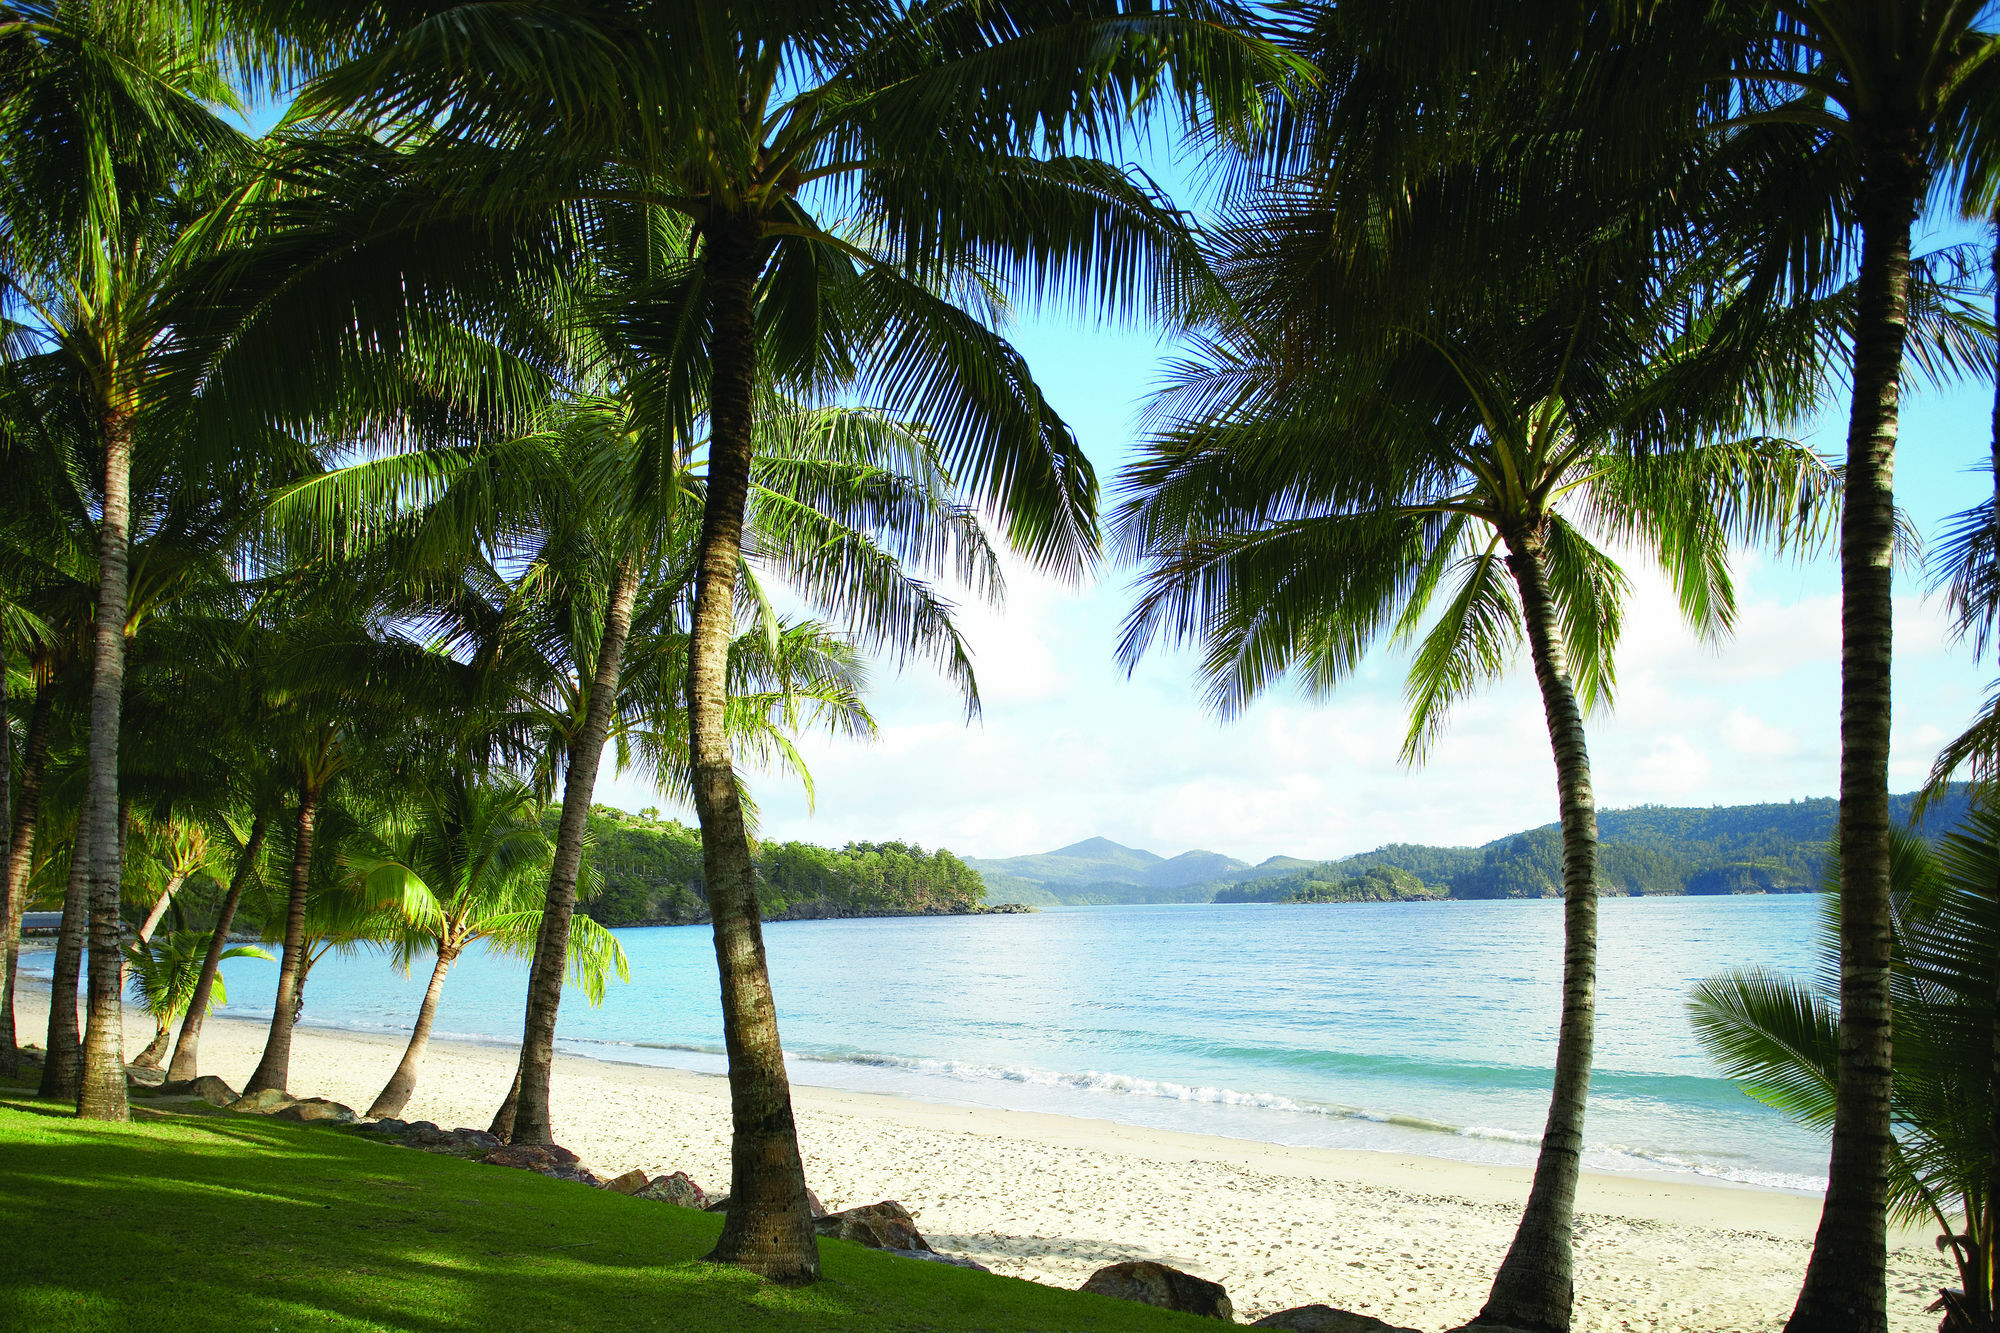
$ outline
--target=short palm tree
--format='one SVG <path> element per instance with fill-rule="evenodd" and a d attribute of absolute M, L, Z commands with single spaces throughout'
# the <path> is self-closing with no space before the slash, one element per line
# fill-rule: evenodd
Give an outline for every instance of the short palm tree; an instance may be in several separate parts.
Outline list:
<path fill-rule="evenodd" d="M 1125 476 L 1116 532 L 1122 552 L 1143 569 L 1139 600 L 1126 624 L 1119 655 L 1130 666 L 1157 640 L 1198 644 L 1211 706 L 1231 717 L 1289 673 L 1318 695 L 1341 683 L 1377 638 L 1413 644 L 1404 760 L 1420 761 L 1437 739 L 1452 706 L 1509 667 L 1524 639 L 1541 695 L 1555 766 L 1563 840 L 1564 972 L 1554 1084 L 1530 1199 L 1482 1319 L 1511 1327 L 1567 1329 L 1572 1299 L 1571 1231 L 1593 1045 L 1597 924 L 1597 825 L 1583 714 L 1610 696 L 1627 582 L 1613 551 L 1620 546 L 1649 553 L 1674 585 L 1683 613 L 1704 636 L 1726 632 L 1734 612 L 1728 545 L 1785 534 L 1831 489 L 1831 471 L 1794 442 L 1729 429 L 1758 413 L 1749 392 L 1704 426 L 1661 411 L 1689 399 L 1710 317 L 1689 314 L 1681 292 L 1634 310 L 1598 296 L 1586 282 L 1558 305 L 1490 311 L 1452 331 L 1334 326 L 1302 357 L 1296 324 L 1233 326 L 1158 402 L 1159 433 Z"/>
<path fill-rule="evenodd" d="M 1891 895 L 1896 934 L 1891 981 L 1896 1039 L 1892 1118 L 1897 1131 L 1890 1159 L 1890 1219 L 1913 1227 L 1934 1223 L 1959 1272 L 1960 1287 L 1943 1295 L 1945 1333 L 1986 1333 L 1995 1327 L 2000 1204 L 1990 1189 L 1995 1156 L 1993 1033 L 2000 953 L 2000 813 L 1981 803 L 1935 846 L 1908 829 L 1892 834 Z M 1815 1130 L 1829 1133 L 1837 1118 L 1840 1055 L 1839 1008 L 1841 893 L 1837 855 L 1829 855 L 1819 944 L 1820 974 L 1811 983 L 1757 969 L 1727 974 L 1699 984 L 1689 1002 L 1696 1035 L 1718 1064 L 1751 1095 Z"/>
<path fill-rule="evenodd" d="M 403 808 L 384 818 L 351 843 L 342 858 L 355 890 L 375 906 L 392 912 L 403 926 L 395 947 L 396 961 L 405 968 L 421 952 L 434 956 L 433 971 L 404 1057 L 366 1114 L 376 1118 L 400 1115 L 414 1090 L 447 972 L 465 949 L 480 941 L 502 952 L 531 955 L 542 921 L 542 891 L 553 849 L 541 826 L 539 805 L 531 788 L 513 777 L 477 779 L 456 771 L 420 783 Z M 626 980 L 629 967 L 617 939 L 585 915 L 574 915 L 570 921 L 567 954 L 569 975 L 595 1004 L 601 999 L 608 972 Z"/>
<path fill-rule="evenodd" d="M 166 1051 L 172 1026 L 185 1015 L 201 975 L 203 959 L 209 942 L 207 932 L 176 931 L 154 938 L 136 940 L 126 946 L 129 994 L 156 1023 L 156 1033 L 145 1049 L 130 1063 L 142 1068 L 157 1068 Z M 253 957 L 271 960 L 272 954 L 257 945 L 235 945 L 222 952 L 223 959 Z M 218 977 L 211 991 L 215 1004 L 227 1003 L 225 989 Z"/>

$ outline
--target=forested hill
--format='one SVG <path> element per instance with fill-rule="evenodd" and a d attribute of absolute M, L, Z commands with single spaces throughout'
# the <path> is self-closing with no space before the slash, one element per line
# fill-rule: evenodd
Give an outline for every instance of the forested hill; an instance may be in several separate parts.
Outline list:
<path fill-rule="evenodd" d="M 1323 902 L 1559 896 L 1561 879 L 1560 827 L 1552 823 L 1469 848 L 1398 844 L 1322 863 L 1276 856 L 1253 867 L 1240 862 L 1205 883 L 1164 885 L 1145 882 L 1148 872 L 1215 853 L 1188 853 L 1172 860 L 1098 839 L 1039 856 L 969 862 L 985 875 L 991 900 L 1049 903 L 1231 901 Z M 1834 830 L 1838 803 L 1830 797 L 1781 803 L 1703 808 L 1648 806 L 1600 813 L 1600 886 L 1607 893 L 1649 895 L 1803 892 L 1817 888 L 1824 849 Z M 1923 828 L 1933 836 L 1957 823 L 1966 813 L 1967 790 L 1958 786 L 1933 805 Z M 1914 793 L 1891 798 L 1894 819 L 1907 820 L 1914 804 Z M 1101 866 L 1102 880 L 1086 883 L 1079 862 Z"/>
<path fill-rule="evenodd" d="M 851 843 L 839 850 L 798 842 L 758 844 L 755 852 L 761 903 L 765 920 L 876 916 L 963 914 L 990 910 L 979 874 L 945 849 L 933 851 L 901 843 Z M 588 914 L 605 926 L 676 925 L 707 921 L 700 833 L 681 823 L 594 805 L 589 815 Z"/>

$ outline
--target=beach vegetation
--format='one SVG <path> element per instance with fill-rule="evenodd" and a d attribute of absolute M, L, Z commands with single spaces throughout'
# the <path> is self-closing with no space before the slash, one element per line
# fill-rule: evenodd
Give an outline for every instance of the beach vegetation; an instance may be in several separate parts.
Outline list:
<path fill-rule="evenodd" d="M 2000 1202 L 1993 1194 L 1995 1143 L 1996 1003 L 2000 982 L 2000 814 L 1983 802 L 1935 844 L 1902 827 L 1891 835 L 1891 902 L 1894 931 L 1891 991 L 1896 1042 L 1891 1114 L 1895 1135 L 1889 1162 L 1889 1222 L 1938 1229 L 1938 1247 L 1951 1255 L 1960 1285 L 1941 1294 L 1944 1333 L 1974 1333 L 1994 1327 Z M 1715 1061 L 1751 1095 L 1822 1133 L 1830 1132 L 1838 1116 L 1840 1055 L 1841 886 L 1837 856 L 1829 856 L 1819 937 L 1820 973 L 1808 982 L 1756 968 L 1712 978 L 1696 988 L 1689 1004 L 1696 1035 Z"/>

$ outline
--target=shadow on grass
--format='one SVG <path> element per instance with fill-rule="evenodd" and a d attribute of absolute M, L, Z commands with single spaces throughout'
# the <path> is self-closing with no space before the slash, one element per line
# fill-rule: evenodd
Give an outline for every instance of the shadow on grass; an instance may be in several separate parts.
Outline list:
<path fill-rule="evenodd" d="M 720 1217 L 364 1140 L 346 1131 L 285 1125 L 247 1116 L 171 1117 L 123 1126 L 79 1123 L 54 1106 L 7 1096 L 0 1108 L 0 1327 L 83 1333 L 117 1329 L 397 1329 L 413 1333 L 617 1330 L 1109 1330 L 1201 1327 L 1182 1316 L 881 1254 L 834 1241 L 822 1245 L 826 1282 L 787 1290 L 701 1261 L 720 1231 Z"/>

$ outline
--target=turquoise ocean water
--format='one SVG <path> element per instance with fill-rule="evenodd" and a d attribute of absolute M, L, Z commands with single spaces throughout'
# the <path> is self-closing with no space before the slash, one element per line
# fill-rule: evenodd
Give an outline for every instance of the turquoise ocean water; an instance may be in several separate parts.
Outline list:
<path fill-rule="evenodd" d="M 1561 904 L 1552 900 L 1319 906 L 1169 905 L 1044 910 L 1036 915 L 774 923 L 765 930 L 792 1075 L 801 1083 L 1083 1116 L 1286 1144 L 1389 1150 L 1484 1162 L 1529 1163 L 1545 1112 L 1557 1021 Z M 1725 968 L 1751 965 L 1808 975 L 1819 900 L 1806 896 L 1604 900 L 1599 1018 L 1586 1164 L 1599 1169 L 1703 1177 L 1761 1187 L 1816 1190 L 1824 1184 L 1824 1144 L 1750 1100 L 1720 1075 L 1696 1046 L 1684 1012 L 1689 983 Z M 561 1049 L 583 1056 L 712 1071 L 722 1069 L 711 935 L 706 927 L 620 930 L 633 975 L 596 1010 L 570 994 L 558 1028 Z M 381 954 L 327 957 L 310 977 L 305 1022 L 372 1032 L 409 1029 L 429 968 L 401 978 Z M 438 1036 L 503 1041 L 519 1035 L 526 963 L 474 952 L 450 976 L 437 1026 Z M 232 1016 L 269 1016 L 276 964 L 242 959 L 226 965 Z M 47 954 L 23 962 L 46 975 Z"/>

